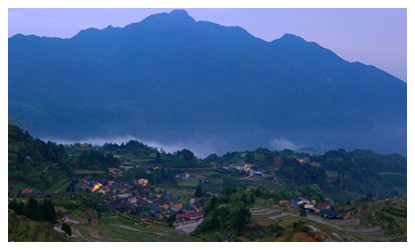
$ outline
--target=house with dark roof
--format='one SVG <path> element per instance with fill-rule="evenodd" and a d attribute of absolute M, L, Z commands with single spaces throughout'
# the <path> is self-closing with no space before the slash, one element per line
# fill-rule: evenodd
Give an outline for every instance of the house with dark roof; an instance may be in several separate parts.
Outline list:
<path fill-rule="evenodd" d="M 187 205 L 183 207 L 183 210 L 187 212 L 188 213 L 194 213 L 198 212 L 198 210 L 196 206 L 195 205 L 191 206 L 189 205 Z"/>
<path fill-rule="evenodd" d="M 179 208 L 172 206 L 168 208 L 170 209 L 169 210 L 173 211 L 174 212 L 178 212 L 181 210 Z"/>
<path fill-rule="evenodd" d="M 139 207 L 143 207 L 150 206 L 150 203 L 147 201 L 144 200 L 142 201 L 137 204 Z"/>
<path fill-rule="evenodd" d="M 322 203 L 318 204 L 316 208 L 319 210 L 324 209 L 330 209 L 331 207 L 330 203 L 326 202 L 324 203 Z"/>
<path fill-rule="evenodd" d="M 319 213 L 317 214 L 324 218 L 331 219 L 342 219 L 342 216 L 339 215 L 339 213 L 329 209 L 321 209 Z"/>
<path fill-rule="evenodd" d="M 185 173 L 180 173 L 175 175 L 175 178 L 178 179 L 187 179 L 191 176 L 190 175 L 188 172 L 183 172 Z"/>
<path fill-rule="evenodd" d="M 254 176 L 261 177 L 263 177 L 263 172 L 259 171 L 254 171 Z"/>
<path fill-rule="evenodd" d="M 203 216 L 204 215 L 200 212 L 195 212 L 197 213 L 193 213 L 177 214 L 176 216 L 176 220 L 173 225 L 177 225 L 191 223 L 200 220 Z"/>
<path fill-rule="evenodd" d="M 180 209 L 182 208 L 182 201 L 179 200 L 174 198 L 170 193 L 165 193 L 167 194 L 163 196 L 162 199 L 164 199 L 169 202 L 169 205 L 175 207 L 176 207 Z"/>
<path fill-rule="evenodd" d="M 160 207 L 156 204 L 154 203 L 152 204 L 151 205 L 151 209 L 152 213 L 160 213 L 161 211 Z"/>
<path fill-rule="evenodd" d="M 129 211 L 131 206 L 127 199 L 120 199 L 112 201 L 109 207 L 112 212 L 119 212 L 124 213 Z"/>
<path fill-rule="evenodd" d="M 160 207 L 165 210 L 167 210 L 170 206 L 170 202 L 165 199 L 161 198 L 157 199 L 154 199 L 153 202 L 157 204 Z"/>

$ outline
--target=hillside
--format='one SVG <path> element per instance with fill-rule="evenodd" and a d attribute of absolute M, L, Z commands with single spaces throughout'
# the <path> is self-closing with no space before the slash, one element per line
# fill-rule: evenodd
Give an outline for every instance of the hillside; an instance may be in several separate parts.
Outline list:
<path fill-rule="evenodd" d="M 41 222 L 28 219 L 24 216 L 15 214 L 14 210 L 10 209 L 8 211 L 8 241 L 22 242 L 56 242 L 69 241 L 67 237 L 62 233 L 55 231 L 52 224 L 48 222 Z"/>
<path fill-rule="evenodd" d="M 366 150 L 356 150 L 348 152 L 344 150 L 330 151 L 320 156 L 298 153 L 290 150 L 274 151 L 262 148 L 253 151 L 229 152 L 222 156 L 212 155 L 204 159 L 198 159 L 188 148 L 169 154 L 136 141 L 130 141 L 125 144 L 106 144 L 100 147 L 87 144 L 61 145 L 36 139 L 15 125 L 9 124 L 9 241 L 63 241 L 68 240 L 56 231 L 64 222 L 69 223 L 76 241 L 396 241 L 406 241 L 407 221 L 406 158 L 397 154 L 382 155 Z M 294 202 L 300 196 L 307 197 L 309 204 L 315 204 L 308 211 L 307 216 L 300 216 L 301 212 Z M 319 205 L 340 213 L 340 218 L 333 219 L 322 218 L 317 210 Z M 196 223 L 184 223 L 176 218 L 185 213 L 204 217 Z"/>
<path fill-rule="evenodd" d="M 8 176 L 9 184 L 15 186 L 16 189 L 32 188 L 46 192 L 55 192 L 59 191 L 63 183 L 68 181 L 74 177 L 74 163 L 69 157 L 63 145 L 58 145 L 52 141 L 45 142 L 39 139 L 33 137 L 26 131 L 21 130 L 18 126 L 9 123 L 8 128 Z"/>
<path fill-rule="evenodd" d="M 406 155 L 406 83 L 372 66 L 347 62 L 329 50 L 297 36 L 288 34 L 271 42 L 264 41 L 253 36 L 240 27 L 227 27 L 204 21 L 197 22 L 184 11 L 175 10 L 170 13 L 157 14 L 122 28 L 86 29 L 69 39 L 17 35 L 9 38 L 9 117 L 17 120 L 22 127 L 29 130 L 37 137 L 76 140 L 94 137 L 108 138 L 131 135 L 146 141 L 158 141 L 162 143 L 191 142 L 208 147 L 210 152 L 252 149 L 262 146 L 282 149 L 278 142 L 272 139 L 286 139 L 298 147 L 312 147 L 324 151 L 341 147 L 350 150 L 357 148 L 369 149 L 382 153 L 398 153 Z"/>
<path fill-rule="evenodd" d="M 365 150 L 356 150 L 348 152 L 342 149 L 329 151 L 322 155 L 318 156 L 295 152 L 290 150 L 277 151 L 261 148 L 251 151 L 229 152 L 221 156 L 211 155 L 203 160 L 197 157 L 189 149 L 183 149 L 170 154 L 136 141 L 130 141 L 125 144 L 106 144 L 102 147 L 85 144 L 62 145 L 33 138 L 27 131 L 23 131 L 16 125 L 9 124 L 9 150 L 8 179 L 14 195 L 26 188 L 37 190 L 43 193 L 61 193 L 73 190 L 74 184 L 86 175 L 110 179 L 114 177 L 108 172 L 110 168 L 127 170 L 119 180 L 127 181 L 136 178 L 147 178 L 153 188 L 164 188 L 175 192 L 193 192 L 200 180 L 193 178 L 183 181 L 177 180 L 174 176 L 185 171 L 202 175 L 210 180 L 204 184 L 204 189 L 212 190 L 228 186 L 247 188 L 262 187 L 271 190 L 293 191 L 321 200 L 326 196 L 338 202 L 356 199 L 363 196 L 369 196 L 378 200 L 395 197 L 407 198 L 407 158 L 397 154 L 383 155 Z M 235 165 L 249 165 L 250 171 L 237 170 Z M 253 176 L 254 171 L 260 171 L 259 176 Z"/>

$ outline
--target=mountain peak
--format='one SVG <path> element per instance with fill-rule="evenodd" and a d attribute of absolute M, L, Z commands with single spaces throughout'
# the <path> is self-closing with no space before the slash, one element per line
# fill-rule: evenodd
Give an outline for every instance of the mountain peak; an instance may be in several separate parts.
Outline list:
<path fill-rule="evenodd" d="M 141 23 L 163 24 L 167 24 L 165 23 L 172 24 L 188 24 L 195 23 L 195 20 L 190 16 L 188 14 L 185 10 L 174 10 L 169 13 L 161 13 L 153 15 L 150 16 L 144 19 Z"/>
<path fill-rule="evenodd" d="M 186 10 L 181 9 L 177 9 L 172 11 L 171 10 L 170 15 L 176 15 L 185 16 L 189 16 Z"/>
<path fill-rule="evenodd" d="M 301 37 L 297 36 L 293 34 L 287 33 L 286 33 L 278 40 L 287 41 L 298 41 L 305 42 L 305 40 Z"/>

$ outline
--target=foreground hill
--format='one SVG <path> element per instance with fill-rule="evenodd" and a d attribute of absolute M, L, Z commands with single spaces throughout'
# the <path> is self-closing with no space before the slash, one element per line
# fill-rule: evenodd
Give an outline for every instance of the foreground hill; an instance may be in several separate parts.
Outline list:
<path fill-rule="evenodd" d="M 9 241 L 65 241 L 65 237 L 59 233 L 60 224 L 53 226 L 57 219 L 70 224 L 76 241 L 406 241 L 407 207 L 405 199 L 391 197 L 406 197 L 406 158 L 399 155 L 380 155 L 370 151 L 356 150 L 348 153 L 344 150 L 330 151 L 320 156 L 314 156 L 289 150 L 273 151 L 261 148 L 254 151 L 231 152 L 222 156 L 212 155 L 204 159 L 197 159 L 190 150 L 184 149 L 173 154 L 162 152 L 134 140 L 122 145 L 112 144 L 96 147 L 86 144 L 60 145 L 35 139 L 15 125 L 9 124 L 9 177 Z M 301 200 L 299 196 L 308 197 L 307 201 L 315 204 L 317 209 L 329 208 L 340 213 L 340 219 L 331 220 L 320 217 L 314 208 L 304 219 L 303 210 L 291 206 Z M 185 213 L 179 209 L 189 212 L 199 208 L 204 214 L 199 224 L 173 228 L 176 215 Z M 165 207 L 166 198 L 180 207 L 175 211 Z M 196 230 L 189 235 L 188 226 Z"/>
<path fill-rule="evenodd" d="M 130 24 L 123 28 L 87 29 L 68 39 L 18 35 L 9 38 L 9 117 L 18 120 L 22 127 L 30 130 L 35 136 L 65 139 L 78 139 L 97 136 L 104 137 L 131 135 L 147 140 L 156 140 L 167 143 L 182 141 L 208 141 L 214 151 L 253 148 L 264 145 L 279 148 L 278 143 L 270 144 L 272 138 L 285 138 L 299 145 L 320 148 L 368 148 L 378 152 L 406 154 L 406 83 L 372 66 L 347 62 L 329 50 L 290 33 L 271 42 L 264 41 L 253 36 L 240 27 L 225 27 L 214 23 L 202 21 L 197 22 L 184 11 L 177 11 L 152 15 L 140 22 Z"/>
<path fill-rule="evenodd" d="M 23 241 L 26 242 L 55 242 L 70 241 L 65 235 L 64 233 L 61 233 L 54 230 L 54 226 L 49 222 L 42 222 L 29 219 L 22 215 L 16 215 L 15 211 L 9 208 L 8 213 L 8 242 L 14 241 L 19 242 Z"/>

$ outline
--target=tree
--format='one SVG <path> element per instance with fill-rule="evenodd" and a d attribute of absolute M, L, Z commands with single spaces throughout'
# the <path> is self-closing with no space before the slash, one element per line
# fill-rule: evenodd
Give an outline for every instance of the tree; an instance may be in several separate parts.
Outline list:
<path fill-rule="evenodd" d="M 195 196 L 197 198 L 202 197 L 203 195 L 203 191 L 201 186 L 200 183 L 199 183 L 195 191 L 194 197 Z"/>
<path fill-rule="evenodd" d="M 72 231 L 70 226 L 68 225 L 70 224 L 64 223 L 63 224 L 61 228 L 66 234 L 70 236 L 72 235 Z"/>
<path fill-rule="evenodd" d="M 37 200 L 31 197 L 32 198 L 30 198 L 25 210 L 25 216 L 30 219 L 35 220 L 40 220 L 40 213 L 39 206 Z"/>
<path fill-rule="evenodd" d="M 10 202 L 9 207 L 9 208 L 14 210 L 16 215 L 24 215 L 25 213 L 25 208 L 23 202 L 19 202 L 19 203 L 14 200 L 15 201 Z"/>
<path fill-rule="evenodd" d="M 303 218 L 307 216 L 306 210 L 303 204 L 302 206 L 301 204 L 300 209 L 300 214 L 301 220 L 305 219 Z"/>
<path fill-rule="evenodd" d="M 47 221 L 48 221 L 54 224 L 58 222 L 57 221 L 55 209 L 53 204 L 51 200 L 50 199 L 48 200 L 44 200 L 41 206 L 40 207 L 41 216 L 42 220 Z"/>
<path fill-rule="evenodd" d="M 236 216 L 236 221 L 233 222 L 233 227 L 237 234 L 238 236 L 241 233 L 244 227 L 247 223 L 249 223 L 251 215 L 248 208 L 244 207 L 243 207 L 239 209 Z"/>
<path fill-rule="evenodd" d="M 161 156 L 159 152 L 157 150 L 156 155 L 155 161 L 157 162 L 161 162 Z"/>

